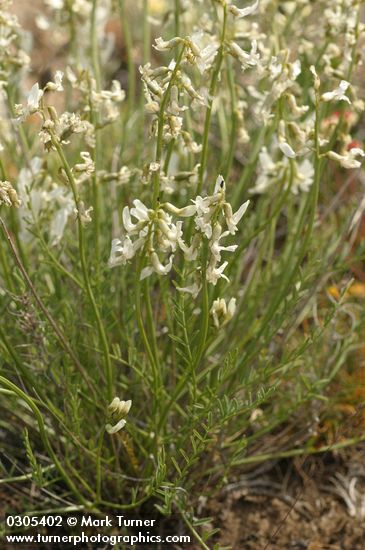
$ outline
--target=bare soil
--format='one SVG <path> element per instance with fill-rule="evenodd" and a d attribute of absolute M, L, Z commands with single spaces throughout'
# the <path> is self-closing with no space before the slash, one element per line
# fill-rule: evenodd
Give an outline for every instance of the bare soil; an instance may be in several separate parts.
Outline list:
<path fill-rule="evenodd" d="M 213 517 L 212 527 L 220 527 L 220 532 L 217 541 L 221 546 L 241 550 L 365 550 L 365 445 L 340 454 L 313 458 L 297 459 L 278 463 L 272 470 L 264 472 L 271 465 L 264 465 L 262 470 L 245 476 L 228 486 L 218 498 L 207 504 L 203 514 Z M 354 510 L 345 503 L 346 498 L 353 501 L 356 517 L 352 517 Z M 356 478 L 356 482 L 353 494 L 349 485 Z"/>

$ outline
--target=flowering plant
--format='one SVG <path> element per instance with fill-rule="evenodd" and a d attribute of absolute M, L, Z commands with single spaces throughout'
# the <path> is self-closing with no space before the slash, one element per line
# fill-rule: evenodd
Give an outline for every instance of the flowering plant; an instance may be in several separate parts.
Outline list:
<path fill-rule="evenodd" d="M 364 320 L 355 303 L 346 303 L 353 259 L 363 251 L 356 238 L 365 206 L 358 198 L 363 192 L 348 193 L 365 155 L 360 132 L 364 90 L 358 86 L 359 46 L 364 34 L 359 0 L 282 1 L 256 0 L 241 6 L 229 0 L 174 1 L 174 9 L 165 3 L 94 0 L 44 0 L 45 12 L 36 14 L 37 33 L 50 33 L 65 57 L 35 84 L 31 69 L 34 52 L 11 12 L 10 1 L 0 1 L 1 52 L 0 219 L 4 238 L 0 241 L 0 287 L 2 322 L 0 337 L 3 423 L 27 424 L 26 453 L 39 494 L 54 503 L 60 490 L 74 506 L 96 511 L 136 509 L 149 498 L 164 515 L 179 510 L 203 549 L 208 547 L 193 523 L 200 496 L 209 495 L 250 464 L 270 458 L 317 451 L 322 447 L 309 436 L 316 434 L 331 398 L 331 383 L 352 360 Z M 265 436 L 284 433 L 293 422 L 296 433 L 276 445 Z M 336 300 L 326 291 L 330 285 L 341 289 Z M 120 37 L 126 58 L 120 66 Z M 344 314 L 352 329 L 339 322 Z M 19 450 L 13 461 L 24 460 Z"/>

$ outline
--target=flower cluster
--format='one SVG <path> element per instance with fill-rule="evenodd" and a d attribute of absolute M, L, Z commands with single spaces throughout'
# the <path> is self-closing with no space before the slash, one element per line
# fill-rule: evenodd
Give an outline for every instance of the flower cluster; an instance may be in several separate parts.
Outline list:
<path fill-rule="evenodd" d="M 254 186 L 249 190 L 253 194 L 261 194 L 267 192 L 271 187 L 276 186 L 284 185 L 285 189 L 289 185 L 292 193 L 296 194 L 300 191 L 307 192 L 313 183 L 314 177 L 314 167 L 310 159 L 306 158 L 300 161 L 295 159 L 296 154 L 292 155 L 290 150 L 287 150 L 286 147 L 274 140 L 271 144 L 269 151 L 265 145 L 259 154 L 258 171 L 258 176 Z"/>
<path fill-rule="evenodd" d="M 121 400 L 117 397 L 115 397 L 108 407 L 108 421 L 105 428 L 108 433 L 112 435 L 116 433 L 126 426 L 126 422 L 125 418 L 128 414 L 132 405 L 132 401 L 130 400 L 127 401 Z"/>
<path fill-rule="evenodd" d="M 163 130 L 162 134 L 165 142 L 169 142 L 173 139 L 180 139 L 187 150 L 195 154 L 200 152 L 201 148 L 194 140 L 188 131 L 183 128 L 183 119 L 182 114 L 189 108 L 183 103 L 186 96 L 191 101 L 205 105 L 206 101 L 204 96 L 199 93 L 192 85 L 190 78 L 181 71 L 175 71 L 176 64 L 173 60 L 168 67 L 163 66 L 153 70 L 150 63 L 140 68 L 141 75 L 144 86 L 144 91 L 146 102 L 146 109 L 148 113 L 152 115 L 151 130 L 151 135 L 157 135 L 158 130 L 159 116 L 161 110 L 162 102 L 168 99 L 163 110 Z"/>
<path fill-rule="evenodd" d="M 222 251 L 233 252 L 237 249 L 237 245 L 222 246 L 221 241 L 230 235 L 234 235 L 238 230 L 237 225 L 247 210 L 250 200 L 244 202 L 234 214 L 231 205 L 227 202 L 225 197 L 226 185 L 222 176 L 218 176 L 212 195 L 205 197 L 197 196 L 193 202 L 196 208 L 195 223 L 195 227 L 206 238 L 208 246 L 208 258 L 206 272 L 206 278 L 208 282 L 215 285 L 220 277 L 228 280 L 227 276 L 223 273 L 228 263 L 227 260 L 220 265 Z M 185 256 L 191 255 L 191 250 L 185 252 Z M 226 226 L 226 230 L 223 230 L 222 222 Z"/>
<path fill-rule="evenodd" d="M 120 264 L 124 265 L 135 256 L 138 251 L 142 250 L 144 256 L 148 258 L 150 265 L 144 267 L 141 273 L 141 280 L 154 272 L 160 275 L 165 275 L 170 272 L 175 252 L 178 246 L 183 246 L 182 235 L 182 222 L 173 223 L 172 217 L 167 210 L 184 217 L 192 215 L 195 210 L 195 206 L 188 206 L 184 208 L 178 209 L 167 203 L 160 205 L 155 209 L 149 209 L 137 198 L 133 201 L 134 207 L 130 209 L 127 205 L 123 210 L 123 223 L 126 234 L 123 239 L 113 239 L 109 264 L 112 267 Z M 169 255 L 167 263 L 163 265 L 158 254 Z M 136 220 L 135 224 L 132 219 Z"/>
<path fill-rule="evenodd" d="M 28 55 L 21 46 L 21 39 L 19 31 L 19 23 L 17 17 L 9 11 L 11 0 L 2 0 L 0 3 L 0 41 L 1 45 L 0 52 L 0 90 L 7 89 L 11 75 L 27 68 L 30 63 L 30 59 Z"/>
<path fill-rule="evenodd" d="M 4 204 L 10 207 L 12 206 L 18 208 L 20 205 L 20 201 L 18 197 L 17 193 L 10 182 L 6 181 L 0 181 L 0 205 Z"/>
<path fill-rule="evenodd" d="M 175 254 L 178 248 L 183 252 L 186 260 L 191 261 L 197 260 L 206 244 L 208 252 L 205 266 L 199 265 L 197 272 L 201 274 L 204 269 L 207 282 L 215 285 L 220 278 L 229 279 L 223 274 L 228 262 L 224 262 L 220 265 L 222 252 L 233 252 L 237 249 L 237 245 L 222 246 L 221 241 L 230 235 L 234 235 L 238 230 L 237 225 L 248 208 L 249 201 L 244 202 L 234 214 L 231 205 L 225 200 L 225 183 L 222 176 L 218 176 L 212 196 L 198 196 L 192 200 L 192 204 L 179 209 L 170 203 L 159 204 L 156 209 L 149 209 L 138 199 L 133 201 L 134 207 L 130 209 L 127 205 L 123 210 L 123 221 L 125 236 L 121 239 L 113 239 L 109 261 L 109 266 L 113 267 L 120 264 L 124 265 L 136 255 L 138 251 L 142 252 L 143 257 L 148 259 L 149 265 L 143 268 L 141 274 L 142 279 L 154 273 L 165 275 L 171 271 Z M 183 221 L 174 222 L 171 214 L 181 217 L 187 217 L 194 216 L 196 232 L 189 245 L 183 240 Z M 197 281 L 190 287 L 180 288 L 181 291 L 189 292 L 195 295 L 199 292 L 200 286 Z M 163 264 L 160 255 L 168 255 L 167 263 Z M 227 227 L 224 231 L 221 222 Z"/>

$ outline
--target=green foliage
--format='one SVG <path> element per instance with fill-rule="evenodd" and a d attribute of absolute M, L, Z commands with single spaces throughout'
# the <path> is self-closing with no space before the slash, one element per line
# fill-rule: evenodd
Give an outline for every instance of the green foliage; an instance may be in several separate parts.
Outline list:
<path fill-rule="evenodd" d="M 174 16 L 167 12 L 164 29 L 170 38 L 179 31 L 186 38 L 173 53 L 168 50 L 157 78 L 167 78 L 151 129 L 135 79 L 134 55 L 145 64 L 150 59 L 148 33 L 126 23 L 126 5 L 121 1 L 114 4 L 110 20 L 121 19 L 126 40 L 130 90 L 126 102 L 116 101 L 117 116 L 109 121 L 97 101 L 108 99 L 116 70 L 114 57 L 104 64 L 100 60 L 104 52 L 97 34 L 97 1 L 88 15 L 75 14 L 69 4 L 54 14 L 54 28 L 69 32 L 66 56 L 76 77 L 64 83 L 64 109 L 79 117 L 78 126 L 57 135 L 61 118 L 45 86 L 33 119 L 23 112 L 14 129 L 8 124 L 17 114 L 22 97 L 11 66 L 3 87 L 8 119 L 0 131 L 6 152 L 1 152 L 1 180 L 18 182 L 19 195 L 24 180 L 21 209 L 8 208 L 9 185 L 0 194 L 1 235 L 0 246 L 0 351 L 1 425 L 10 435 L 7 453 L 37 486 L 91 511 L 138 509 L 149 501 L 165 516 L 179 511 L 203 549 L 215 533 L 208 518 L 196 518 L 199 497 L 209 497 L 250 465 L 268 459 L 320 451 L 312 435 L 336 398 L 331 384 L 350 363 L 363 334 L 364 312 L 349 294 L 353 280 L 349 265 L 364 259 L 364 243 L 357 243 L 353 219 L 359 203 L 356 193 L 345 193 L 353 177 L 327 159 L 330 151 L 344 152 L 359 123 L 358 108 L 353 107 L 354 129 L 350 125 L 342 103 L 331 105 L 320 95 L 309 67 L 314 64 L 325 88 L 334 89 L 337 73 L 324 54 L 330 39 L 324 22 L 316 52 L 309 48 L 306 25 L 316 14 L 300 3 L 297 16 L 269 1 L 267 14 L 260 12 L 260 27 L 268 42 L 259 55 L 280 60 L 283 80 L 294 67 L 287 51 L 296 52 L 303 68 L 297 81 L 272 100 L 268 63 L 258 73 L 255 99 L 250 88 L 255 71 L 247 75 L 230 51 L 239 25 L 224 2 L 209 2 L 210 43 L 218 42 L 216 55 L 202 77 L 186 54 L 192 30 L 187 12 L 176 2 Z M 238 246 L 227 258 L 228 282 L 221 278 L 211 285 L 208 276 L 211 242 L 198 230 L 192 217 L 184 221 L 186 245 L 200 241 L 196 259 L 176 250 L 170 272 L 141 279 L 142 270 L 151 266 L 152 251 L 146 243 L 124 265 L 108 266 L 111 239 L 122 234 L 122 208 L 139 198 L 157 219 L 167 201 L 180 211 L 198 197 L 209 198 L 219 172 L 226 178 L 224 218 L 216 205 L 211 217 L 213 228 L 227 216 L 227 203 L 235 212 L 250 198 L 250 207 L 234 231 L 226 236 L 225 246 Z M 261 193 L 254 187 L 262 172 L 260 152 L 282 138 L 280 122 L 285 122 L 289 142 L 296 127 L 313 124 L 303 147 L 314 171 L 311 184 L 303 190 L 296 180 L 301 159 L 282 156 L 275 160 L 271 184 Z M 183 103 L 184 133 L 170 137 L 171 96 L 176 92 Z M 235 315 L 217 311 L 218 324 L 211 311 L 217 300 L 236 298 Z M 196 93 L 211 92 L 197 110 L 185 88 L 188 74 Z M 261 121 L 255 107 L 261 96 L 272 102 L 267 120 Z M 341 77 L 351 82 L 358 58 L 356 39 L 350 65 Z M 295 119 L 289 104 L 288 93 L 308 109 Z M 200 3 L 194 3 L 191 14 L 198 23 L 202 14 Z M 180 291 L 199 281 L 197 294 Z M 140 12 L 145 30 L 149 30 L 149 14 Z M 13 467 L 4 466 L 5 478 L 14 476 Z M 80 153 L 85 164 L 90 162 L 95 169 L 80 168 Z M 190 138 L 203 148 L 189 150 Z M 246 28 L 242 46 L 252 42 Z M 78 37 L 76 22 L 89 38 Z M 82 57 L 89 60 L 89 66 L 80 71 Z M 113 427 L 125 419 L 126 425 L 114 432 Z M 336 126 L 328 120 L 339 110 Z M 321 14 L 330 2 L 320 1 Z M 358 103 L 353 83 L 352 104 Z M 250 139 L 237 142 L 245 131 Z M 340 289 L 335 298 L 329 288 Z M 115 396 L 121 400 L 110 410 Z M 177 64 L 165 69 L 173 58 Z"/>

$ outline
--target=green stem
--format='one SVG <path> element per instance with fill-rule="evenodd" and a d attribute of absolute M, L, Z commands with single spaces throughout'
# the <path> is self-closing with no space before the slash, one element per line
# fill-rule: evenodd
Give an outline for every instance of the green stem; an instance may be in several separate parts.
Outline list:
<path fill-rule="evenodd" d="M 80 259 L 86 293 L 90 302 L 95 319 L 103 352 L 104 358 L 107 383 L 107 390 L 108 400 L 111 400 L 113 395 L 113 372 L 109 352 L 109 347 L 105 331 L 99 310 L 95 299 L 90 280 L 88 270 L 86 258 L 84 228 L 80 216 L 77 215 L 78 234 Z M 80 211 L 80 199 L 75 180 L 69 165 L 61 147 L 56 137 L 52 134 L 52 142 L 58 154 L 70 184 L 77 210 Z"/>
<path fill-rule="evenodd" d="M 67 341 L 61 329 L 51 315 L 38 294 L 28 274 L 23 265 L 10 235 L 4 221 L 0 217 L 0 223 L 7 241 L 12 252 L 17 265 L 19 268 L 21 273 L 39 308 L 43 313 L 48 321 L 61 345 L 70 357 L 84 379 L 91 391 L 95 394 L 95 391 L 89 380 L 88 376 L 73 350 Z"/>
<path fill-rule="evenodd" d="M 6 258 L 2 242 L 0 242 L 0 259 L 3 270 L 3 276 L 6 284 L 10 291 L 13 292 L 15 291 L 15 286 L 12 278 L 11 277 L 8 264 Z"/>
<path fill-rule="evenodd" d="M 153 313 L 151 301 L 150 288 L 148 277 L 145 281 L 145 295 L 146 303 L 147 321 L 147 325 L 149 333 L 151 340 L 152 350 L 155 360 L 156 366 L 159 368 L 158 352 L 156 336 L 154 319 L 153 317 Z"/>
<path fill-rule="evenodd" d="M 72 492 L 84 506 L 90 505 L 79 491 L 58 459 L 49 441 L 42 416 L 39 409 L 35 404 L 32 398 L 31 398 L 13 383 L 2 376 L 0 376 L 0 384 L 4 386 L 13 392 L 29 406 L 33 413 L 37 421 L 42 442 L 45 448 L 55 465 L 61 476 L 67 484 Z"/>
<path fill-rule="evenodd" d="M 97 6 L 98 0 L 92 0 L 91 24 L 90 31 L 90 36 L 91 50 L 93 69 L 94 79 L 95 77 L 97 91 L 100 91 L 101 87 L 101 76 L 99 55 L 98 40 L 98 31 L 96 23 L 96 18 Z"/>
<path fill-rule="evenodd" d="M 92 152 L 92 156 L 95 168 L 92 178 L 93 212 L 94 243 L 95 249 L 94 257 L 97 276 L 97 280 L 100 281 L 100 237 L 101 233 L 100 228 L 100 196 L 97 173 L 99 162 L 100 138 L 98 127 L 98 113 L 95 112 L 92 102 L 90 98 L 90 115 L 92 124 L 96 129 L 95 142 L 95 146 Z M 97 93 L 101 90 L 101 77 L 97 23 L 96 16 L 98 0 L 92 0 L 92 7 L 90 32 L 91 54 L 93 71 L 93 75 L 95 79 Z"/>
<path fill-rule="evenodd" d="M 200 546 L 200 548 L 202 548 L 205 550 L 209 550 L 209 548 L 205 543 L 202 538 L 198 533 L 188 518 L 186 513 L 180 506 L 179 509 L 183 520 L 187 526 L 190 530 L 194 537 L 198 542 Z"/>
<path fill-rule="evenodd" d="M 101 469 L 101 455 L 104 436 L 104 430 L 102 430 L 99 437 L 96 456 L 96 498 L 98 503 L 101 499 L 102 480 Z"/>
<path fill-rule="evenodd" d="M 136 317 L 139 330 L 144 346 L 146 352 L 152 369 L 153 382 L 155 401 L 156 403 L 158 392 L 158 367 L 152 350 L 144 327 L 143 320 L 141 302 L 141 283 L 140 279 L 142 268 L 143 262 L 141 258 L 137 271 L 136 290 Z"/>
<path fill-rule="evenodd" d="M 121 25 L 124 37 L 126 48 L 127 55 L 128 77 L 128 95 L 127 99 L 128 111 L 127 121 L 133 110 L 135 98 L 136 88 L 136 73 L 134 61 L 133 56 L 133 44 L 131 32 L 130 33 L 131 25 L 128 20 L 126 10 L 126 4 L 125 0 L 119 0 L 119 9 Z"/>
<path fill-rule="evenodd" d="M 62 265 L 56 257 L 51 251 L 47 245 L 41 233 L 38 223 L 36 221 L 36 226 L 37 232 L 36 234 L 41 244 L 42 248 L 56 268 L 61 273 L 66 277 L 71 279 L 80 289 L 83 289 L 83 285 L 81 281 L 67 269 Z"/>
<path fill-rule="evenodd" d="M 176 37 L 180 36 L 180 0 L 175 0 L 174 20 L 175 26 L 175 35 Z"/>
<path fill-rule="evenodd" d="M 183 56 L 185 50 L 185 46 L 183 46 L 178 56 L 175 66 L 173 70 L 166 90 L 163 96 L 160 107 L 158 119 L 158 128 L 156 145 L 155 162 L 160 164 L 161 162 L 163 147 L 163 129 L 164 125 L 165 111 L 170 95 L 171 89 L 176 78 Z M 159 171 L 155 171 L 153 177 L 153 208 L 155 209 L 159 200 L 160 190 L 160 184 Z"/>
<path fill-rule="evenodd" d="M 247 355 L 239 362 L 239 367 L 248 362 L 253 356 L 257 355 L 259 346 L 259 341 L 275 313 L 278 307 L 288 291 L 300 267 L 301 263 L 307 252 L 310 239 L 312 235 L 317 208 L 321 170 L 321 164 L 319 138 L 320 117 L 319 108 L 319 99 L 317 95 L 316 106 L 315 133 L 315 171 L 314 182 L 300 213 L 296 230 L 292 238 L 291 243 L 286 256 L 286 261 L 289 266 L 295 253 L 295 248 L 300 244 L 298 256 L 292 269 L 287 269 L 285 273 L 280 287 L 271 303 L 269 308 L 261 322 L 261 327 L 252 343 L 247 350 Z M 309 217 L 306 234 L 303 240 L 300 238 L 305 222 L 308 211 L 309 209 Z M 234 376 L 232 378 L 230 387 L 234 382 Z"/>
<path fill-rule="evenodd" d="M 149 61 L 150 57 L 151 37 L 151 33 L 149 19 L 149 5 L 148 7 L 149 0 L 143 0 L 143 64 L 145 64 Z"/>
<path fill-rule="evenodd" d="M 343 449 L 349 446 L 353 446 L 365 441 L 365 435 L 347 439 L 334 444 L 322 446 L 323 447 L 314 447 L 295 449 L 274 453 L 269 453 L 260 455 L 256 455 L 237 460 L 232 463 L 233 466 L 240 466 L 242 465 L 259 463 L 277 459 L 286 458 L 297 456 L 320 454 L 330 452 L 337 450 Z"/>
<path fill-rule="evenodd" d="M 232 110 L 231 121 L 232 119 L 231 128 L 231 133 L 229 141 L 229 147 L 228 154 L 222 174 L 227 181 L 232 167 L 235 151 L 237 135 L 238 118 L 237 107 L 237 96 L 235 87 L 234 74 L 231 62 L 227 63 L 227 64 L 227 71 L 228 81 L 231 99 Z"/>
<path fill-rule="evenodd" d="M 213 104 L 220 72 L 222 64 L 224 51 L 224 43 L 226 34 L 227 20 L 227 8 L 224 4 L 224 14 L 223 25 L 219 51 L 218 49 L 217 59 L 211 81 L 209 90 L 208 101 L 208 105 L 206 111 L 205 121 L 203 135 L 201 159 L 200 160 L 199 177 L 196 191 L 196 195 L 200 194 L 202 189 L 205 172 L 207 164 L 208 155 L 209 133 L 211 121 Z"/>
<path fill-rule="evenodd" d="M 207 251 L 208 244 L 204 242 L 203 258 L 202 265 L 203 263 L 202 272 L 202 308 L 201 325 L 199 331 L 199 338 L 196 355 L 194 359 L 193 366 L 193 374 L 195 371 L 202 359 L 204 355 L 205 347 L 208 333 L 209 325 L 209 302 L 208 285 L 206 277 Z"/>

